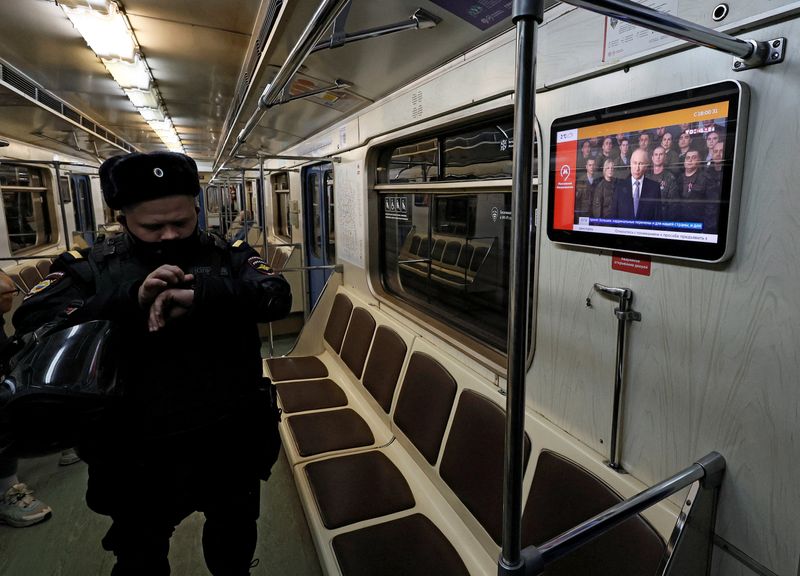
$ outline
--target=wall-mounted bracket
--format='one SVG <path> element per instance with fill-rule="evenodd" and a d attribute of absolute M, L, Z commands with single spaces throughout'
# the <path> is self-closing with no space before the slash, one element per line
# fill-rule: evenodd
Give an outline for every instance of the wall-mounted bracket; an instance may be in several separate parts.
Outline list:
<path fill-rule="evenodd" d="M 783 37 L 764 42 L 762 41 L 748 40 L 754 47 L 753 55 L 748 58 L 741 58 L 735 57 L 733 61 L 732 70 L 738 72 L 764 66 L 781 63 L 785 58 L 787 39 Z"/>

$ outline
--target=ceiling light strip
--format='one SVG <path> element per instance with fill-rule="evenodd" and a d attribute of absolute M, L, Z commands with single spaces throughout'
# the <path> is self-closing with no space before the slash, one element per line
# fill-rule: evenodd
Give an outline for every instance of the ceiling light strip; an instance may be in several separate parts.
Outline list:
<path fill-rule="evenodd" d="M 89 46 L 96 54 L 142 116 L 171 151 L 186 152 L 179 136 L 163 104 L 163 100 L 153 80 L 153 75 L 141 51 L 127 17 L 116 1 L 104 0 L 93 0 L 89 5 L 78 3 L 71 6 L 66 0 L 60 4 L 62 9 Z M 156 129 L 152 123 L 165 127 Z"/>

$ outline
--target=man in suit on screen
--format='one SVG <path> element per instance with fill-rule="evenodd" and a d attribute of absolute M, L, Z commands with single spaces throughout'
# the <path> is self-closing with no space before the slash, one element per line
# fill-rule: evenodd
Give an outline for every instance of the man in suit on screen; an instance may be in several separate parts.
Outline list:
<path fill-rule="evenodd" d="M 612 203 L 612 217 L 617 219 L 647 221 L 660 220 L 660 191 L 657 183 L 644 177 L 649 163 L 648 153 L 642 149 L 637 149 L 631 154 L 630 177 L 619 180 L 615 186 Z"/>

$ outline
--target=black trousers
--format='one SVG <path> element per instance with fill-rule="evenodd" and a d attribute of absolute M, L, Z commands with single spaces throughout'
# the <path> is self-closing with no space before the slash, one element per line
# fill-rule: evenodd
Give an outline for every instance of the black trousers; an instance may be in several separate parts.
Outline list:
<path fill-rule="evenodd" d="M 256 545 L 260 483 L 257 478 L 247 485 L 231 486 L 217 486 L 206 494 L 199 494 L 191 487 L 181 496 L 161 492 L 157 486 L 149 494 L 149 505 L 138 509 L 122 505 L 111 514 L 113 523 L 102 542 L 104 548 L 114 553 L 117 561 L 111 576 L 167 576 L 171 573 L 168 558 L 170 538 L 178 524 L 197 509 L 205 514 L 202 540 L 203 552 L 207 567 L 213 576 L 248 576 Z"/>

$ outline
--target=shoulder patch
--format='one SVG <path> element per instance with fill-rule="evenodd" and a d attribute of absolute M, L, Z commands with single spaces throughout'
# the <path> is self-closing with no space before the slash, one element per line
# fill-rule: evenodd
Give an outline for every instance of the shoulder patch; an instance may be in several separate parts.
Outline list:
<path fill-rule="evenodd" d="M 247 262 L 253 269 L 262 274 L 269 275 L 274 274 L 274 270 L 261 258 L 256 256 L 252 256 L 254 257 L 249 258 Z"/>
<path fill-rule="evenodd" d="M 83 256 L 79 251 L 75 250 L 71 250 L 67 252 L 75 259 L 77 260 L 83 258 Z"/>
<path fill-rule="evenodd" d="M 243 240 L 236 240 L 232 245 L 233 248 L 238 248 L 244 243 Z"/>
<path fill-rule="evenodd" d="M 61 281 L 64 276 L 64 272 L 53 272 L 46 276 L 43 280 L 33 287 L 29 293 L 25 296 L 24 300 L 26 300 L 32 296 L 43 291 Z"/>

